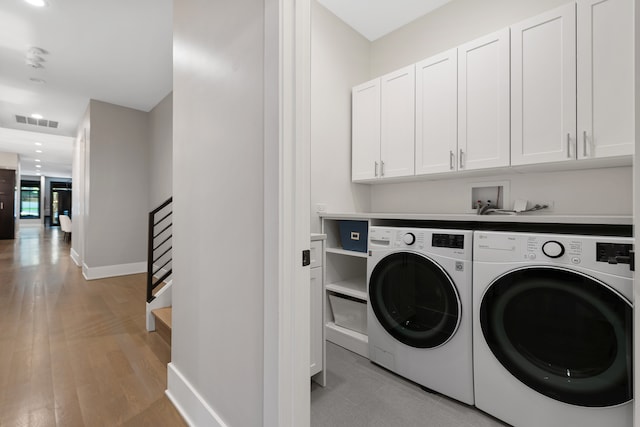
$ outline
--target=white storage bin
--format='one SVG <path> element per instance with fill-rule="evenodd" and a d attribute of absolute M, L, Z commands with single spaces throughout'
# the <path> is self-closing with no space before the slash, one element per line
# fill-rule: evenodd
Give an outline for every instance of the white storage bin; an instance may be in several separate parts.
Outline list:
<path fill-rule="evenodd" d="M 367 326 L 366 303 L 355 299 L 334 294 L 329 294 L 329 298 L 335 324 L 337 325 L 363 334 L 367 334 Z"/>

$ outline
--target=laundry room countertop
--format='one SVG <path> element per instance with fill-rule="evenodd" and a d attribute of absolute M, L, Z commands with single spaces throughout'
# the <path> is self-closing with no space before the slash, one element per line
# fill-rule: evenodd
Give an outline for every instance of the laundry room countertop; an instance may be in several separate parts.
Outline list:
<path fill-rule="evenodd" d="M 436 221 L 459 222 L 474 222 L 515 223 L 568 224 L 620 225 L 625 225 L 632 226 L 634 217 L 625 215 L 557 215 L 534 213 L 525 213 L 513 215 L 502 215 L 498 214 L 488 215 L 466 214 L 427 214 L 405 213 L 322 213 L 319 217 L 327 219 L 361 219 L 384 220 L 415 221 Z"/>

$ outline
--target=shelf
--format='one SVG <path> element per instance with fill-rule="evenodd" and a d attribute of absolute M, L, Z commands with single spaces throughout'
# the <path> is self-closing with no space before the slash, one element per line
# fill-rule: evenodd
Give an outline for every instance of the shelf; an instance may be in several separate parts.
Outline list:
<path fill-rule="evenodd" d="M 332 322 L 328 322 L 325 327 L 326 337 L 327 340 L 356 353 L 368 359 L 368 336 L 355 331 L 341 327 Z"/>
<path fill-rule="evenodd" d="M 367 258 L 368 254 L 365 252 L 360 252 L 335 248 L 330 248 L 328 247 L 325 249 L 326 253 L 331 253 L 350 256 L 354 257 L 363 258 Z"/>
<path fill-rule="evenodd" d="M 365 278 L 355 278 L 353 279 L 347 280 L 339 282 L 327 284 L 326 287 L 327 290 L 338 294 L 350 296 L 358 299 L 364 301 L 368 301 L 368 296 L 366 290 L 366 282 Z"/>

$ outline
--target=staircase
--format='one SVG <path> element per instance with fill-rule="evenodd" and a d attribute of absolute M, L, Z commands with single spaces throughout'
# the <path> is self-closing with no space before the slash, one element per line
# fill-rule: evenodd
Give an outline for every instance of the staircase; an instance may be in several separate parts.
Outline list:
<path fill-rule="evenodd" d="M 171 345 L 171 334 L 172 312 L 172 307 L 164 307 L 162 308 L 155 309 L 151 311 L 151 312 L 155 319 L 155 331 L 167 344 Z"/>
<path fill-rule="evenodd" d="M 147 288 L 146 321 L 146 325 L 149 332 L 155 331 L 165 341 L 171 345 L 171 313 L 173 280 L 172 279 L 172 199 L 171 197 L 149 213 L 148 234 Z"/>

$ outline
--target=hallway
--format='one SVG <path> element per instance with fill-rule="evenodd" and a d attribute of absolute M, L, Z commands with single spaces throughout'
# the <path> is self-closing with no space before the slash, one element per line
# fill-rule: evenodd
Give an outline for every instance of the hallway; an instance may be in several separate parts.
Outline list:
<path fill-rule="evenodd" d="M 170 348 L 161 338 L 145 330 L 145 274 L 90 281 L 85 281 L 80 270 L 69 257 L 70 244 L 65 242 L 59 229 L 28 227 L 20 230 L 15 240 L 0 240 L 0 426 L 15 427 L 42 426 L 182 426 L 186 424 L 164 394 L 166 387 L 166 366 L 170 359 Z"/>

